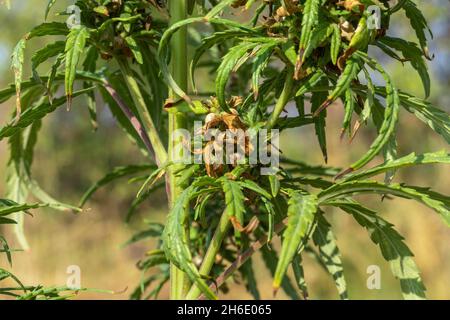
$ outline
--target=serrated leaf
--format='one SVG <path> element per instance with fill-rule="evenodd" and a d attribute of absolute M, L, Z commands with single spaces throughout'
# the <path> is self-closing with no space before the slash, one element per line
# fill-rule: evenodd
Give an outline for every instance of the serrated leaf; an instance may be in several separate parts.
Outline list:
<path fill-rule="evenodd" d="M 158 62 L 154 52 L 149 46 L 142 42 L 138 42 L 143 56 L 143 64 L 139 66 L 141 70 L 141 73 L 148 85 L 146 86 L 150 88 L 149 92 L 151 93 L 151 101 L 150 106 L 162 106 L 165 102 L 168 97 L 168 89 L 166 85 L 159 69 L 154 67 Z M 149 111 L 153 119 L 154 119 L 155 125 L 158 129 L 161 129 L 162 117 L 163 112 L 163 108 L 156 108 L 148 107 Z"/>
<path fill-rule="evenodd" d="M 36 37 L 40 37 L 50 35 L 66 35 L 69 33 L 69 29 L 65 23 L 57 22 L 50 22 L 48 23 L 43 23 L 39 25 L 34 28 L 27 34 L 26 39 L 29 40 Z"/>
<path fill-rule="evenodd" d="M 427 22 L 421 11 L 419 10 L 417 6 L 413 1 L 408 0 L 403 4 L 402 9 L 404 10 L 407 17 L 410 21 L 411 25 L 415 32 L 423 51 L 425 56 L 429 58 L 429 55 L 426 35 L 425 31 L 427 31 L 432 38 L 433 36 L 431 30 L 428 26 Z"/>
<path fill-rule="evenodd" d="M 328 161 L 327 141 L 326 134 L 326 119 L 327 115 L 326 110 L 317 115 L 319 116 L 314 117 L 314 121 L 315 133 L 318 140 L 319 144 L 325 163 L 329 162 Z M 324 92 L 313 92 L 311 96 L 311 111 L 312 113 L 316 112 L 319 108 L 327 99 L 327 92 Z M 328 80 L 324 78 L 317 84 L 324 87 L 328 86 Z"/>
<path fill-rule="evenodd" d="M 361 69 L 359 63 L 354 59 L 352 58 L 347 61 L 347 64 L 344 70 L 338 79 L 336 85 L 334 89 L 325 102 L 314 112 L 314 116 L 317 116 L 337 99 L 349 88 L 352 82 L 358 75 Z"/>
<path fill-rule="evenodd" d="M 29 190 L 33 195 L 35 197 L 42 202 L 47 204 L 45 205 L 51 208 L 60 211 L 68 211 L 79 212 L 83 211 L 80 208 L 67 204 L 61 202 L 55 199 L 46 192 L 42 190 L 38 183 L 29 176 L 27 176 L 25 181 Z"/>
<path fill-rule="evenodd" d="M 265 198 L 262 198 L 262 200 L 266 209 L 268 216 L 267 221 L 268 219 L 268 229 L 267 231 L 268 243 L 271 243 L 273 238 L 275 225 L 275 219 L 276 213 L 273 202 L 270 201 Z"/>
<path fill-rule="evenodd" d="M 43 118 L 48 114 L 52 112 L 62 105 L 66 102 L 66 98 L 58 98 L 54 99 L 53 103 L 43 102 L 27 109 L 22 113 L 21 118 L 17 121 L 13 121 L 3 127 L 0 131 L 0 140 L 13 135 L 20 130 L 29 126 L 34 122 Z M 87 88 L 89 89 L 80 90 L 73 93 L 72 98 L 73 98 L 91 91 L 94 88 Z"/>
<path fill-rule="evenodd" d="M 413 254 L 403 241 L 404 238 L 393 228 L 393 225 L 388 222 L 369 210 L 355 203 L 341 204 L 338 206 L 343 210 L 353 215 L 359 224 L 367 229 L 370 234 L 372 241 L 380 247 L 383 257 L 389 262 L 392 273 L 400 282 L 404 299 L 425 299 L 425 288 L 422 282 L 419 271 L 413 259 Z"/>
<path fill-rule="evenodd" d="M 337 246 L 335 237 L 331 229 L 331 226 L 323 215 L 319 215 L 317 226 L 312 237 L 314 243 L 319 249 L 320 257 L 329 273 L 331 274 L 335 282 L 340 298 L 344 300 L 348 299 L 347 288 L 346 282 L 343 271 L 343 267 L 341 259 L 341 255 L 338 247 Z"/>
<path fill-rule="evenodd" d="M 403 63 L 405 59 L 403 58 L 395 51 L 388 46 L 383 43 L 379 41 L 376 41 L 375 44 L 377 46 L 386 54 L 392 58 L 398 61 Z"/>
<path fill-rule="evenodd" d="M 331 42 L 330 51 L 331 59 L 333 64 L 336 65 L 339 56 L 341 44 L 341 31 L 338 25 L 333 23 L 332 27 L 333 31 L 331 38 Z"/>
<path fill-rule="evenodd" d="M 275 197 L 277 197 L 281 186 L 280 181 L 276 175 L 269 175 L 268 178 L 270 186 L 272 196 Z"/>
<path fill-rule="evenodd" d="M 255 100 L 259 97 L 259 88 L 261 75 L 263 71 L 268 65 L 273 51 L 275 46 L 270 43 L 264 45 L 260 48 L 257 56 L 253 64 L 252 87 L 253 92 Z"/>
<path fill-rule="evenodd" d="M 300 55 L 300 59 L 303 63 L 304 59 L 303 53 L 311 39 L 314 26 L 318 23 L 319 11 L 320 0 L 306 0 L 304 6 L 302 21 L 302 26 L 300 42 L 299 47 Z"/>
<path fill-rule="evenodd" d="M 11 68 L 14 72 L 15 78 L 16 100 L 16 116 L 20 118 L 21 110 L 21 87 L 23 72 L 24 56 L 24 52 L 26 44 L 26 39 L 21 39 L 14 48 L 12 56 L 11 64 Z"/>
<path fill-rule="evenodd" d="M 47 90 L 47 94 L 51 94 L 51 92 L 53 88 L 54 83 L 57 77 L 58 70 L 64 62 L 65 58 L 65 54 L 61 54 L 56 57 L 56 58 L 51 68 L 50 73 L 47 80 L 46 86 Z M 52 104 L 53 100 L 53 97 L 49 95 L 49 100 Z"/>
<path fill-rule="evenodd" d="M 215 300 L 216 296 L 211 290 L 202 278 L 198 270 L 192 261 L 192 257 L 188 243 L 188 237 L 185 226 L 187 222 L 189 209 L 189 205 L 191 194 L 195 192 L 196 188 L 191 186 L 184 190 L 178 198 L 169 214 L 163 234 L 163 247 L 168 259 L 180 269 L 185 272 L 191 281 L 196 284 L 199 289 L 204 293 L 207 298 Z"/>
<path fill-rule="evenodd" d="M 295 167 L 288 169 L 289 172 L 298 173 L 318 176 L 333 177 L 338 173 L 339 173 L 340 169 L 336 168 L 320 166 L 312 166 L 307 164 L 303 162 L 285 158 L 281 158 L 281 163 L 293 166 Z"/>
<path fill-rule="evenodd" d="M 103 79 L 97 75 L 93 73 L 85 72 L 77 72 L 76 76 L 77 80 L 90 81 L 97 83 L 102 83 Z M 15 95 L 16 90 L 15 89 L 15 84 L 11 84 L 6 88 L 0 91 L 0 104 L 6 101 Z M 22 92 L 29 90 L 35 89 L 42 86 L 41 82 L 37 82 L 34 78 L 30 78 L 30 79 L 23 81 L 21 85 Z M 55 73 L 53 80 L 59 84 L 64 80 L 64 75 Z M 42 82 L 49 81 L 49 77 L 45 76 L 41 76 Z"/>
<path fill-rule="evenodd" d="M 404 58 L 411 63 L 411 65 L 418 73 L 422 81 L 425 93 L 425 97 L 429 97 L 431 88 L 431 82 L 426 62 L 424 60 L 422 52 L 415 43 L 407 41 L 403 39 L 398 38 L 394 38 L 385 36 L 378 41 L 396 50 L 401 52 Z"/>
<path fill-rule="evenodd" d="M 417 155 L 412 153 L 404 157 L 394 160 L 388 161 L 378 166 L 345 177 L 344 181 L 352 181 L 366 179 L 370 177 L 378 175 L 387 172 L 391 170 L 395 170 L 406 167 L 413 166 L 428 164 L 450 164 L 450 155 L 443 151 L 438 152 L 421 154 Z"/>
<path fill-rule="evenodd" d="M 320 45 L 331 35 L 333 31 L 330 25 L 327 21 L 320 21 L 317 26 L 312 30 L 311 37 L 305 48 L 303 55 L 303 60 L 307 59 L 312 53 L 314 49 L 316 49 Z"/>
<path fill-rule="evenodd" d="M 288 224 L 286 229 L 283 234 L 283 238 L 282 247 L 273 282 L 273 286 L 276 291 L 279 288 L 289 265 L 297 252 L 301 244 L 306 241 L 315 219 L 315 214 L 317 211 L 317 199 L 315 195 L 305 195 L 299 192 L 292 192 L 289 199 L 288 218 Z"/>
<path fill-rule="evenodd" d="M 355 101 L 352 89 L 348 88 L 345 93 L 345 98 L 344 109 L 345 109 L 343 122 L 341 134 L 344 134 L 347 130 L 349 131 L 349 135 L 351 135 L 351 125 L 353 113 L 355 109 Z"/>
<path fill-rule="evenodd" d="M 143 57 L 139 47 L 136 41 L 133 37 L 129 36 L 125 38 L 125 40 L 128 46 L 133 54 L 134 57 L 139 64 L 143 64 Z"/>
<path fill-rule="evenodd" d="M 65 89 L 67 100 L 69 110 L 70 109 L 73 93 L 73 87 L 75 79 L 77 66 L 86 45 L 86 42 L 89 37 L 89 31 L 86 27 L 72 28 L 66 40 L 65 53 L 66 57 L 65 62 Z"/>
<path fill-rule="evenodd" d="M 235 71 L 236 65 L 241 64 L 250 58 L 250 50 L 252 50 L 258 45 L 255 43 L 249 42 L 244 42 L 230 49 L 226 55 L 224 56 L 220 65 L 217 70 L 217 74 L 215 82 L 216 92 L 217 99 L 222 109 L 230 114 L 231 112 L 227 103 L 225 93 L 227 84 L 232 72 Z"/>
<path fill-rule="evenodd" d="M 360 118 L 359 123 L 364 123 L 368 120 L 372 113 L 372 110 L 374 106 L 375 102 L 374 103 L 375 97 L 375 88 L 370 75 L 366 68 L 362 68 L 367 82 L 367 87 L 366 98 L 365 100 L 363 109 L 360 114 Z M 382 123 L 384 116 L 380 116 L 381 120 L 378 125 L 378 123 L 376 123 L 378 129 L 381 128 Z M 382 113 L 384 114 L 384 110 Z"/>
<path fill-rule="evenodd" d="M 272 276 L 275 274 L 276 269 L 279 259 L 275 250 L 272 249 L 267 246 L 261 247 L 261 252 L 262 258 L 266 267 L 270 272 Z M 291 299 L 295 300 L 299 300 L 300 298 L 293 285 L 290 279 L 286 276 L 282 281 L 281 286 L 283 290 Z"/>
<path fill-rule="evenodd" d="M 20 204 L 14 201 L 6 199 L 0 199 L 0 216 L 10 215 L 10 214 L 18 212 L 24 212 L 32 209 L 36 209 L 47 205 L 37 204 Z"/>
<path fill-rule="evenodd" d="M 145 189 L 151 188 L 154 184 L 166 174 L 168 168 L 173 165 L 172 161 L 164 164 L 160 167 L 155 169 L 148 177 L 143 184 L 137 194 L 137 197 L 140 197 L 141 193 L 144 193 Z"/>
<path fill-rule="evenodd" d="M 83 207 L 86 203 L 98 189 L 116 180 L 127 176 L 134 175 L 138 173 L 146 172 L 150 170 L 155 170 L 157 166 L 151 165 L 131 165 L 129 166 L 123 166 L 114 168 L 114 169 L 90 187 L 81 198 L 79 206 Z"/>
<path fill-rule="evenodd" d="M 358 194 L 388 194 L 418 201 L 431 208 L 439 214 L 447 225 L 450 226 L 450 198 L 423 188 L 398 184 L 385 184 L 374 181 L 350 181 L 348 182 L 338 183 L 323 191 L 318 195 L 319 199 L 319 203 L 327 203 L 335 199 L 339 199 Z"/>
<path fill-rule="evenodd" d="M 295 279 L 298 287 L 301 291 L 303 294 L 304 299 L 308 299 L 308 290 L 307 285 L 305 279 L 303 264 L 302 258 L 301 254 L 296 254 L 292 262 L 292 267 L 294 274 Z"/>
<path fill-rule="evenodd" d="M 319 69 L 305 79 L 302 80 L 298 89 L 295 95 L 296 97 L 300 97 L 307 93 L 312 91 L 314 87 L 321 83 L 325 77 L 325 75 L 323 71 Z"/>
<path fill-rule="evenodd" d="M 410 112 L 415 114 L 418 119 L 425 123 L 433 130 L 440 135 L 450 144 L 450 116 L 448 113 L 433 105 L 427 101 L 413 96 L 407 93 L 399 91 L 399 96 L 402 106 Z M 386 97 L 386 87 L 376 87 L 376 93 L 382 97 Z"/>
<path fill-rule="evenodd" d="M 382 150 L 383 156 L 385 161 L 392 161 L 396 159 L 398 155 L 398 151 L 396 135 L 396 128 L 391 136 L 384 146 Z M 383 122 L 384 114 L 384 107 L 378 99 L 374 97 L 373 101 L 372 114 L 372 118 L 374 123 L 377 128 L 378 132 L 382 126 Z M 396 172 L 396 170 L 391 170 L 386 172 L 385 177 L 385 182 L 388 183 L 392 182 Z"/>
<path fill-rule="evenodd" d="M 191 62 L 190 67 L 190 78 L 194 91 L 197 91 L 195 79 L 194 74 L 197 67 L 198 63 L 203 55 L 211 48 L 215 45 L 219 44 L 227 40 L 235 38 L 241 36 L 245 36 L 249 32 L 242 30 L 229 29 L 231 30 L 225 30 L 220 32 L 216 32 L 212 35 L 203 39 L 201 45 L 195 49 L 194 55 Z"/>
<path fill-rule="evenodd" d="M 31 59 L 33 74 L 34 78 L 38 81 L 40 81 L 40 78 L 37 72 L 37 70 L 38 66 L 50 58 L 58 55 L 62 53 L 64 53 L 65 47 L 65 42 L 63 41 L 56 41 L 56 42 L 48 44 L 48 45 L 34 53 Z"/>
<path fill-rule="evenodd" d="M 261 196 L 266 197 L 264 198 L 271 199 L 272 197 L 272 195 L 267 191 L 256 183 L 255 181 L 249 180 L 243 180 L 238 182 L 238 184 L 243 188 L 245 188 L 251 190 L 255 192 Z"/>
<path fill-rule="evenodd" d="M 205 226 L 206 224 L 206 215 L 205 217 L 206 212 L 206 208 L 208 203 L 213 196 L 213 194 L 208 194 L 203 197 L 202 198 L 195 208 L 195 211 L 194 220 L 200 222 L 202 226 Z"/>
<path fill-rule="evenodd" d="M 386 81 L 386 105 L 384 113 L 384 119 L 379 129 L 378 136 L 372 144 L 367 152 L 357 161 L 353 163 L 348 171 L 358 170 L 368 163 L 378 154 L 389 141 L 395 130 L 396 124 L 397 124 L 400 107 L 400 100 L 398 92 L 395 86 L 393 85 L 390 77 L 384 70 L 375 60 L 366 58 L 366 60 L 375 70 L 379 71 Z"/>
<path fill-rule="evenodd" d="M 434 106 L 430 103 L 426 101 L 412 96 L 401 91 L 399 95 L 401 103 L 407 110 L 415 114 L 417 118 L 425 123 L 433 130 L 440 135 L 445 139 L 447 143 L 450 143 L 450 115 L 446 112 Z"/>
<path fill-rule="evenodd" d="M 244 224 L 244 214 L 246 210 L 244 204 L 245 197 L 242 191 L 241 187 L 238 182 L 228 179 L 224 177 L 220 181 L 222 185 L 225 196 L 226 210 L 227 214 L 231 217 L 236 217 L 240 224 Z"/>

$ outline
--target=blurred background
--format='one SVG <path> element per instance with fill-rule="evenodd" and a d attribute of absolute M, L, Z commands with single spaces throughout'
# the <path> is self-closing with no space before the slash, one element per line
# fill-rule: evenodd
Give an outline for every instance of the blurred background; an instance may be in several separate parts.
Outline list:
<path fill-rule="evenodd" d="M 94 293 L 81 293 L 79 299 L 127 299 L 142 277 L 135 265 L 145 252 L 154 247 L 154 243 L 141 243 L 126 247 L 121 246 L 142 226 L 145 219 L 163 222 L 167 211 L 165 194 L 156 194 L 139 211 L 139 215 L 129 224 L 124 223 L 126 212 L 140 185 L 128 183 L 124 180 L 100 190 L 88 204 L 90 210 L 77 216 L 48 210 L 34 211 L 33 217 L 27 217 L 25 227 L 30 247 L 28 251 L 16 252 L 13 257 L 13 272 L 27 285 L 41 284 L 49 286 L 66 284 L 68 267 L 75 264 L 81 268 L 82 287 L 107 289 L 122 292 L 114 295 Z M 45 119 L 42 133 L 39 139 L 34 167 L 34 176 L 49 193 L 65 202 L 76 204 L 87 188 L 116 166 L 131 164 L 143 164 L 146 160 L 116 124 L 106 108 L 99 108 L 99 130 L 92 130 L 86 105 L 78 102 L 69 113 L 63 107 Z M 380 202 L 378 197 L 368 197 L 369 206 L 376 209 L 399 230 L 414 253 L 430 298 L 435 299 L 450 299 L 450 231 L 433 211 L 417 203 L 399 199 Z M 347 279 L 350 299 L 401 299 L 398 281 L 391 276 L 388 264 L 382 260 L 379 250 L 369 239 L 366 232 L 347 215 L 337 211 L 329 213 L 343 257 L 345 275 Z M 430 42 L 430 51 L 436 56 L 429 66 L 433 81 L 430 101 L 450 112 L 450 4 L 448 0 L 417 1 L 430 23 L 435 38 Z M 32 27 L 43 21 L 47 0 L 11 0 L 11 10 L 0 4 L 0 88 L 4 87 L 13 81 L 13 74 L 9 67 L 10 55 L 15 44 Z M 347 141 L 339 139 L 343 108 L 330 108 L 328 121 L 329 166 L 345 167 L 364 152 L 374 138 L 374 133 L 370 128 L 361 130 L 351 145 Z M 449 148 L 443 140 L 403 109 L 398 130 L 399 154 L 404 155 L 414 151 L 420 153 Z M 311 127 L 284 133 L 280 146 L 286 155 L 312 163 L 319 163 L 323 161 Z M 401 170 L 395 180 L 429 187 L 445 194 L 450 194 L 449 168 L 437 165 Z M 306 257 L 305 274 L 312 299 L 334 299 L 338 297 L 331 279 L 313 260 Z M 399 88 L 423 97 L 420 79 L 408 65 L 403 66 L 389 58 L 382 58 L 382 62 L 392 74 Z M 391 33 L 402 38 L 415 40 L 400 11 L 392 18 Z M 260 262 L 255 261 L 262 297 L 272 299 L 270 276 Z M 381 290 L 369 290 L 366 285 L 369 265 L 378 265 L 381 269 Z M 0 127 L 7 122 L 14 107 L 14 100 L 0 105 Z M 8 159 L 6 141 L 0 141 L 0 180 L 5 181 L 4 169 Z M 235 285 L 226 297 L 240 299 L 251 298 L 242 287 Z M 28 43 L 26 62 L 29 62 L 33 50 L 44 46 L 43 40 L 37 39 Z M 1 233 L 5 235 L 13 248 L 19 246 L 10 228 L 2 228 Z M 3 254 L 0 258 L 0 267 L 10 270 Z M 58 1 L 61 11 L 73 1 Z M 30 75 L 30 65 L 25 66 L 26 78 Z M 0 196 L 4 194 L 4 183 L 0 182 Z M 166 288 L 159 298 L 168 298 Z M 276 298 L 287 298 L 282 293 Z"/>

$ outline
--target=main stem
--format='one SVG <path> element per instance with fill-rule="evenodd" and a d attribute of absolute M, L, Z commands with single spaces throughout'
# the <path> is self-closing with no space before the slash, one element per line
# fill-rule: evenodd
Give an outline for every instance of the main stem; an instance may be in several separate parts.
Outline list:
<path fill-rule="evenodd" d="M 182 28 L 172 37 L 171 48 L 171 57 L 170 64 L 172 76 L 182 90 L 187 92 L 188 86 L 188 81 L 187 77 L 188 73 L 187 50 L 187 28 Z M 175 153 L 177 149 L 182 151 L 182 148 L 177 148 L 178 145 L 182 143 L 181 134 L 176 141 L 176 131 L 180 129 L 186 128 L 187 120 L 185 116 L 181 113 L 169 113 L 169 160 L 174 161 L 179 157 Z M 170 291 L 171 299 L 175 300 L 179 300 L 184 298 L 186 292 L 189 287 L 189 283 L 183 272 L 171 263 L 170 272 Z M 185 187 L 179 184 L 175 172 L 180 168 L 180 164 L 171 167 L 168 173 L 169 186 L 168 189 L 170 206 L 173 207 L 174 203 Z M 171 0 L 169 4 L 170 20 L 171 25 L 187 18 L 187 0 Z M 174 100 L 178 98 L 174 92 L 170 92 L 170 97 Z"/>

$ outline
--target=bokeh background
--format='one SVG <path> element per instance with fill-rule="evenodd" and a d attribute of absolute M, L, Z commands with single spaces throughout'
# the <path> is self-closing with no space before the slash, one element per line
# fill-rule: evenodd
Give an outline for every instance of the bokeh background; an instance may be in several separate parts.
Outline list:
<path fill-rule="evenodd" d="M 31 250 L 14 253 L 13 272 L 26 284 L 65 285 L 67 277 L 66 270 L 69 265 L 79 265 L 82 273 L 82 286 L 120 291 L 127 290 L 114 295 L 94 293 L 80 294 L 79 299 L 126 299 L 142 277 L 135 265 L 145 252 L 153 247 L 154 243 L 149 242 L 123 247 L 123 243 L 141 228 L 146 219 L 163 222 L 167 211 L 164 193 L 157 194 L 141 208 L 138 217 L 130 224 L 124 223 L 125 214 L 140 185 L 123 181 L 100 190 L 89 203 L 89 211 L 77 216 L 46 210 L 35 211 L 33 217 L 26 217 L 26 232 Z M 116 124 L 106 108 L 99 107 L 99 127 L 97 131 L 92 130 L 86 105 L 78 103 L 70 113 L 61 108 L 45 119 L 33 169 L 35 177 L 50 194 L 69 203 L 77 203 L 85 190 L 115 166 L 145 163 L 145 160 Z M 414 202 L 398 199 L 380 202 L 378 197 L 366 197 L 366 201 L 397 227 L 414 253 L 430 298 L 435 299 L 450 299 L 450 231 L 433 211 Z M 398 282 L 391 275 L 388 264 L 383 261 L 377 247 L 369 239 L 366 232 L 345 214 L 337 211 L 329 213 L 343 257 L 344 270 L 351 299 L 401 299 Z M 446 0 L 416 1 L 427 18 L 434 33 L 429 49 L 436 57 L 429 65 L 433 83 L 430 101 L 450 112 L 450 2 Z M 0 4 L 0 87 L 4 87 L 14 79 L 9 67 L 10 55 L 15 44 L 31 27 L 43 21 L 47 0 L 12 0 L 10 11 Z M 374 138 L 373 129 L 363 129 L 351 145 L 339 139 L 342 108 L 333 107 L 328 118 L 329 165 L 344 167 L 361 155 Z M 402 111 L 398 132 L 399 154 L 405 155 L 413 151 L 426 152 L 449 148 L 441 138 L 407 112 Z M 318 164 L 323 160 L 311 128 L 289 131 L 282 136 L 281 148 L 286 155 Z M 450 195 L 450 183 L 448 166 L 428 166 L 400 171 L 396 177 L 397 181 L 426 186 Z M 312 299 L 337 299 L 337 294 L 331 279 L 313 260 L 306 257 L 305 273 Z M 382 62 L 393 75 L 398 87 L 422 97 L 423 92 L 419 78 L 408 65 L 403 66 L 389 58 L 383 58 Z M 391 34 L 413 41 L 413 35 L 401 13 L 397 13 L 392 20 Z M 270 277 L 260 261 L 256 261 L 257 277 L 263 298 L 272 299 Z M 367 269 L 371 264 L 381 267 L 381 290 L 369 290 L 366 285 Z M 8 158 L 6 141 L 0 141 L 0 195 L 4 194 L 4 171 Z M 14 107 L 14 100 L 0 105 L 0 126 L 7 122 Z M 240 299 L 251 297 L 237 284 L 226 297 Z M 43 40 L 38 39 L 28 43 L 27 62 L 33 50 L 44 45 Z M 10 228 L 2 228 L 1 233 L 6 235 L 12 247 L 19 246 Z M 61 11 L 73 1 L 60 0 L 58 5 Z M 6 258 L 0 255 L 0 267 L 9 269 Z M 167 290 L 163 290 L 159 298 L 168 298 Z M 30 69 L 28 63 L 25 68 L 27 77 Z M 276 298 L 287 298 L 281 294 Z"/>

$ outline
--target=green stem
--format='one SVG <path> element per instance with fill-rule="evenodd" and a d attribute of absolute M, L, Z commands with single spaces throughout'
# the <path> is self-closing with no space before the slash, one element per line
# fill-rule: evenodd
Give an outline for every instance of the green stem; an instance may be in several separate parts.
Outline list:
<path fill-rule="evenodd" d="M 171 48 L 171 61 L 170 63 L 172 76 L 182 90 L 187 91 L 188 85 L 187 38 L 187 28 L 182 28 L 172 37 Z M 180 129 L 186 128 L 187 124 L 187 118 L 181 113 L 170 114 L 169 115 L 169 160 L 175 160 L 179 157 L 174 153 L 177 149 L 182 150 L 176 147 L 182 143 L 181 136 L 175 141 L 175 132 Z M 170 276 L 171 274 L 170 287 L 171 299 L 178 300 L 183 298 L 190 285 L 184 273 L 171 263 Z M 183 165 L 177 165 L 171 167 L 168 173 L 169 188 L 168 189 L 170 205 L 172 207 L 175 201 L 180 194 L 184 190 L 185 186 L 179 184 L 177 176 L 174 173 Z M 169 4 L 170 16 L 170 25 L 187 18 L 187 0 L 171 0 Z M 170 92 L 170 96 L 173 100 L 177 99 L 175 92 Z"/>
<path fill-rule="evenodd" d="M 220 275 L 215 280 L 213 284 L 211 284 L 210 289 L 216 289 L 221 287 L 225 282 L 229 278 L 241 267 L 257 252 L 265 245 L 271 241 L 268 235 L 264 235 L 264 236 L 252 244 L 247 250 L 240 254 L 238 256 L 234 262 Z M 287 227 L 288 217 L 283 220 L 274 227 L 274 234 L 279 236 L 283 230 Z M 202 293 L 199 297 L 199 300 L 203 300 L 206 298 Z"/>
<path fill-rule="evenodd" d="M 225 236 L 231 224 L 230 222 L 230 218 L 227 212 L 223 212 L 220 220 L 210 244 L 206 253 L 199 271 L 201 275 L 209 275 L 214 264 L 216 256 L 219 251 Z M 201 292 L 199 288 L 194 284 L 193 284 L 186 297 L 187 300 L 195 300 L 200 296 Z"/>
<path fill-rule="evenodd" d="M 160 138 L 159 133 L 154 124 L 153 120 L 150 115 L 141 91 L 138 84 L 135 79 L 131 68 L 126 60 L 119 58 L 117 58 L 118 63 L 127 85 L 130 91 L 133 98 L 134 103 L 137 109 L 142 122 L 150 140 L 152 146 L 155 153 L 155 160 L 158 166 L 163 165 L 167 160 L 168 156 L 165 148 Z"/>
<path fill-rule="evenodd" d="M 286 78 L 282 92 L 268 121 L 266 127 L 268 129 L 272 129 L 276 124 L 280 116 L 290 99 L 293 87 L 294 80 L 293 79 L 293 68 L 288 67 Z"/>

